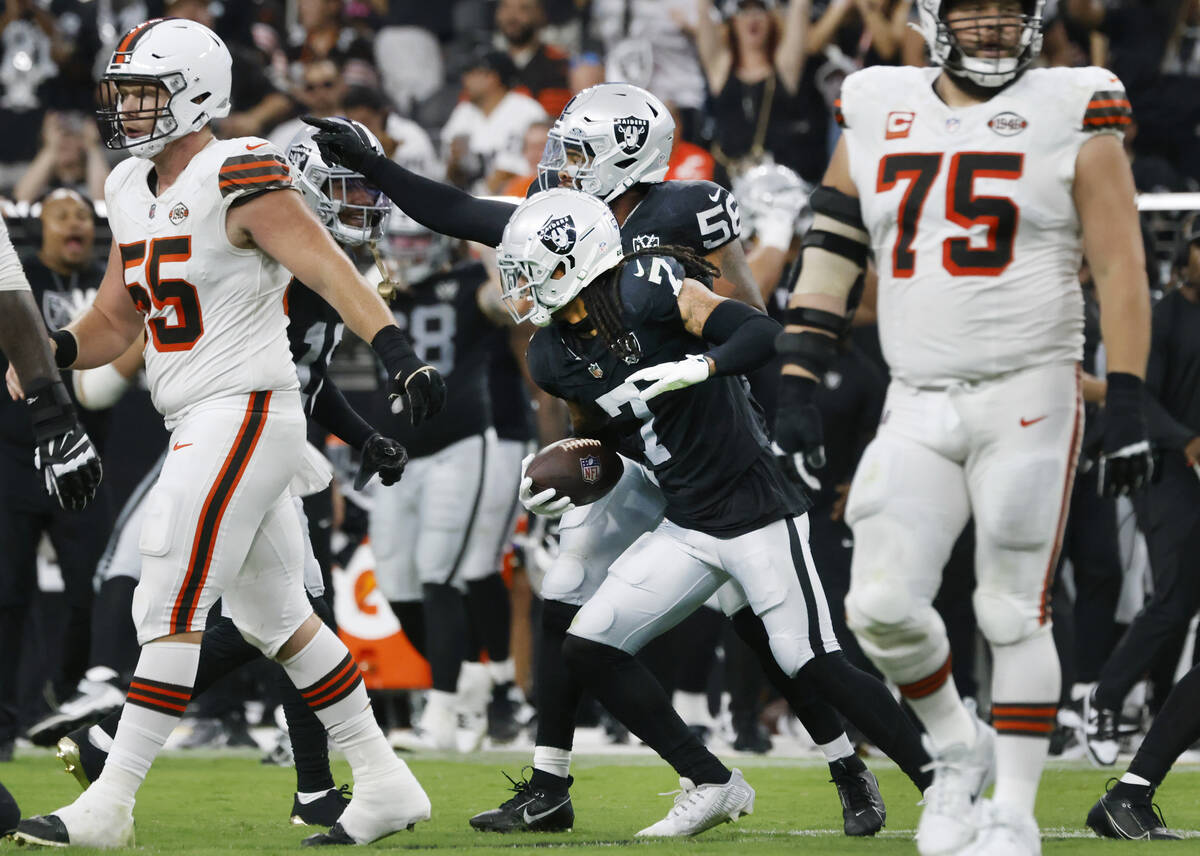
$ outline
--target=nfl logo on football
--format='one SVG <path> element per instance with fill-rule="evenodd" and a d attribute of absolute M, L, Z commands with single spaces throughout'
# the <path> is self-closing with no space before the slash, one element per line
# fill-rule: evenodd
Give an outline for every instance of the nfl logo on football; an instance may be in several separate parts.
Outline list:
<path fill-rule="evenodd" d="M 584 457 L 580 458 L 580 464 L 583 481 L 588 484 L 594 484 L 599 480 L 601 473 L 601 467 L 599 459 L 593 455 L 589 455 Z"/>

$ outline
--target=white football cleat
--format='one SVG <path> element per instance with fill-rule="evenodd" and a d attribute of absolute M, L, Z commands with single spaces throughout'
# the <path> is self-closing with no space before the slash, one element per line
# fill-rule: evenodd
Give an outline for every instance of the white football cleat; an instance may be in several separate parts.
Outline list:
<path fill-rule="evenodd" d="M 130 806 L 112 802 L 99 794 L 92 788 L 79 796 L 75 802 L 49 814 L 21 820 L 11 838 L 18 843 L 57 847 L 87 847 L 105 849 L 130 847 L 134 845 L 134 822 Z"/>
<path fill-rule="evenodd" d="M 923 856 L 948 856 L 960 853 L 976 836 L 979 820 L 977 816 L 978 802 L 983 791 L 994 780 L 994 730 L 976 719 L 976 738 L 973 745 L 958 743 L 937 751 L 927 734 L 922 740 L 932 759 L 930 766 L 934 773 L 933 783 L 924 793 L 924 808 L 919 823 L 916 838 L 918 852 Z"/>
<path fill-rule="evenodd" d="M 1005 804 L 984 799 L 980 812 L 980 826 L 975 839 L 961 856 L 1041 856 L 1040 833 L 1035 819 L 1032 815 Z"/>
<path fill-rule="evenodd" d="M 390 736 L 390 741 L 394 748 L 410 751 L 422 751 L 455 752 L 459 751 L 457 722 L 458 718 L 455 706 L 455 697 L 452 693 L 430 690 L 426 695 L 426 704 L 418 723 L 413 729 L 396 733 Z"/>
<path fill-rule="evenodd" d="M 697 786 L 688 778 L 680 778 L 680 789 L 675 798 L 674 805 L 664 819 L 638 832 L 636 837 L 679 837 L 696 835 L 722 823 L 736 821 L 740 816 L 752 814 L 755 795 L 755 791 L 745 780 L 740 770 L 733 768 L 730 780 L 723 785 L 707 784 Z"/>
<path fill-rule="evenodd" d="M 432 804 L 417 779 L 403 762 L 399 760 L 399 766 L 390 775 L 371 781 L 355 781 L 352 798 L 337 822 L 327 832 L 311 836 L 302 842 L 303 846 L 315 846 L 357 844 L 368 844 L 405 829 L 412 829 L 416 823 L 430 820 Z"/>
<path fill-rule="evenodd" d="M 80 681 L 74 694 L 60 705 L 56 711 L 46 716 L 28 729 L 27 736 L 36 746 L 52 746 L 62 737 L 82 726 L 99 720 L 122 707 L 125 701 L 125 694 L 118 684 L 118 674 L 109 667 L 95 666 L 88 669 L 84 677 Z"/>

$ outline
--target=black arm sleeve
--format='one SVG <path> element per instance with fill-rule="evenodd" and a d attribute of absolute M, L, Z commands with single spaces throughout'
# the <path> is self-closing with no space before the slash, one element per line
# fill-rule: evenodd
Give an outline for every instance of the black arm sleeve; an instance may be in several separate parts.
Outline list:
<path fill-rule="evenodd" d="M 763 313 L 735 300 L 725 300 L 716 306 L 709 316 L 702 331 L 705 340 L 716 345 L 705 354 L 714 362 L 714 376 L 743 374 L 764 365 L 771 360 L 775 353 L 774 342 L 776 335 L 782 331 L 781 324 Z"/>
<path fill-rule="evenodd" d="M 517 206 L 507 202 L 479 199 L 451 185 L 425 178 L 378 154 L 369 159 L 363 170 L 364 177 L 383 192 L 402 210 L 420 224 L 438 233 L 495 247 L 500 243 L 504 228 Z"/>
<path fill-rule="evenodd" d="M 313 418 L 324 428 L 340 438 L 359 451 L 367 440 L 375 431 L 351 406 L 341 391 L 333 382 L 326 378 L 313 402 Z"/>

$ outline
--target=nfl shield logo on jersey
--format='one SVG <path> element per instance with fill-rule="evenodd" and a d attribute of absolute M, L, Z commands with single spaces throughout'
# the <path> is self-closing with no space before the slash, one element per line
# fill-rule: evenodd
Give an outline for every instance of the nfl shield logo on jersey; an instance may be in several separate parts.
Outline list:
<path fill-rule="evenodd" d="M 588 484 L 594 484 L 599 480 L 601 473 L 601 466 L 598 458 L 592 455 L 588 455 L 580 458 L 581 473 L 583 481 Z"/>
<path fill-rule="evenodd" d="M 614 120 L 614 136 L 618 145 L 625 154 L 632 155 L 641 150 L 647 140 L 649 121 L 633 116 L 628 116 Z"/>
<path fill-rule="evenodd" d="M 545 247 L 552 252 L 561 255 L 566 255 L 574 248 L 576 240 L 576 230 L 572 216 L 568 215 L 563 217 L 550 217 L 538 232 L 538 236 Z"/>

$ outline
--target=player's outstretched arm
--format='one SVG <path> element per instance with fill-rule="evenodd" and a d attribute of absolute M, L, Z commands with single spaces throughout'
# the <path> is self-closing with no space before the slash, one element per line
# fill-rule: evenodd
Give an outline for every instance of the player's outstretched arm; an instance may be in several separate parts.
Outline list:
<path fill-rule="evenodd" d="M 506 202 L 479 199 L 451 185 L 425 178 L 374 152 L 345 124 L 305 116 L 302 120 L 322 130 L 313 139 L 328 162 L 338 163 L 361 174 L 415 221 L 438 233 L 495 247 L 499 244 L 505 227 L 516 206 Z"/>
<path fill-rule="evenodd" d="M 399 402 L 398 408 L 408 411 L 414 425 L 439 412 L 445 401 L 445 385 L 437 371 L 420 360 L 396 325 L 394 317 L 375 289 L 365 280 L 297 193 L 290 190 L 277 190 L 260 194 L 231 209 L 226 220 L 227 235 L 234 245 L 245 248 L 256 247 L 275 259 L 333 307 L 351 330 L 370 344 L 384 364 L 392 384 L 391 397 Z"/>
<path fill-rule="evenodd" d="M 793 461 L 798 471 L 802 463 L 808 468 L 818 469 L 824 466 L 825 456 L 820 416 L 811 400 L 817 380 L 837 357 L 836 342 L 844 321 L 847 296 L 865 267 L 869 240 L 862 218 L 856 187 L 850 177 L 848 156 L 844 139 L 840 139 L 820 187 L 812 194 L 813 224 L 804 239 L 801 273 L 789 301 L 785 330 L 775 344 L 784 358 L 775 430 L 777 444 Z"/>
<path fill-rule="evenodd" d="M 1119 137 L 1106 133 L 1085 141 L 1077 154 L 1073 195 L 1083 234 L 1084 251 L 1092 272 L 1101 309 L 1101 332 L 1107 355 L 1107 382 L 1104 435 L 1098 482 L 1100 493 L 1111 496 L 1130 493 L 1149 482 L 1153 466 L 1144 411 L 1143 385 L 1150 345 L 1150 312 L 1149 293 L 1132 174 Z"/>

